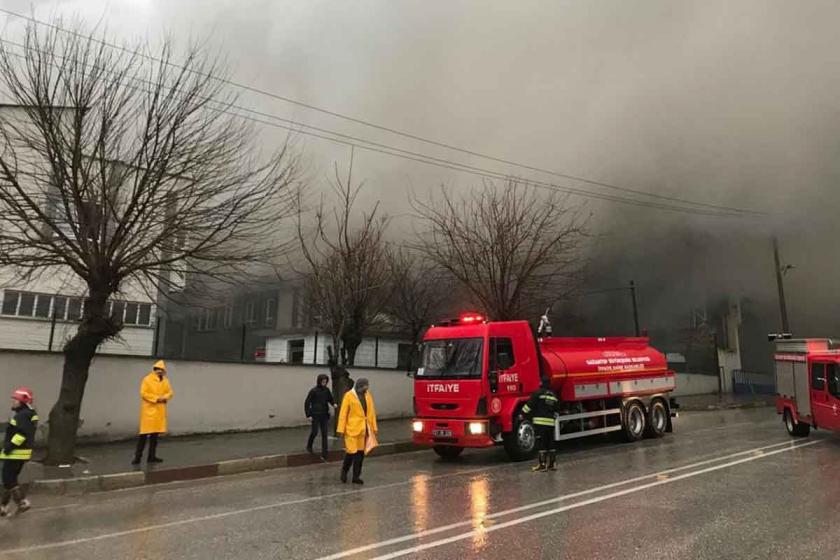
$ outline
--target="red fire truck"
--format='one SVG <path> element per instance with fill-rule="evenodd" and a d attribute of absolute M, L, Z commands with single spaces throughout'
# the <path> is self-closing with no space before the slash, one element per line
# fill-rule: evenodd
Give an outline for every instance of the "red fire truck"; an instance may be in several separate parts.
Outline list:
<path fill-rule="evenodd" d="M 770 335 L 776 338 L 775 367 L 777 394 L 776 403 L 777 413 L 783 416 L 784 423 L 789 434 L 796 437 L 803 437 L 809 434 L 812 427 L 840 431 L 840 349 L 836 343 L 830 339 L 800 339 L 782 338 L 778 335 Z"/>
<path fill-rule="evenodd" d="M 573 338 L 551 337 L 547 317 L 543 317 L 536 337 L 527 321 L 489 322 L 479 315 L 467 314 L 458 319 L 431 326 L 423 338 L 420 366 L 414 375 L 414 399 L 413 442 L 432 447 L 439 456 L 453 458 L 469 447 L 481 448 L 502 444 L 512 460 L 523 460 L 533 456 L 536 444 L 534 428 L 520 413 L 531 392 L 539 387 L 543 376 L 550 379 L 550 386 L 560 397 L 565 409 L 554 426 L 559 441 L 620 430 L 627 441 L 636 441 L 645 436 L 660 437 L 672 430 L 672 409 L 676 406 L 668 394 L 675 389 L 675 375 L 668 368 L 664 355 L 651 347 L 647 337 Z"/>

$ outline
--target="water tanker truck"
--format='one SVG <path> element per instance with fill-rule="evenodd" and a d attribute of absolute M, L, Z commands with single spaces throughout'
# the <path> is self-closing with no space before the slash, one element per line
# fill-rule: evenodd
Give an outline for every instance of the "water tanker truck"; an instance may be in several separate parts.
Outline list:
<path fill-rule="evenodd" d="M 422 339 L 420 364 L 414 376 L 414 397 L 413 442 L 430 447 L 443 458 L 455 458 L 466 448 L 484 448 L 502 444 L 511 460 L 525 460 L 535 455 L 536 439 L 534 428 L 520 412 L 531 394 L 546 377 L 562 402 L 563 412 L 555 419 L 555 439 L 559 441 L 618 431 L 626 441 L 636 441 L 644 437 L 661 437 L 672 430 L 675 402 L 668 396 L 675 388 L 675 374 L 668 369 L 665 355 L 650 346 L 648 337 L 551 337 L 549 321 L 544 316 L 536 333 L 526 321 L 492 322 L 477 314 L 466 315 L 431 326 Z"/>

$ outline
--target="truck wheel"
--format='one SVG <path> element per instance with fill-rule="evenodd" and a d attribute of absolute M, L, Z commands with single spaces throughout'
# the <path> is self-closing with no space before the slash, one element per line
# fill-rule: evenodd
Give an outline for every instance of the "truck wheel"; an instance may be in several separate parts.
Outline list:
<path fill-rule="evenodd" d="M 514 419 L 512 432 L 503 434 L 503 445 L 509 457 L 512 461 L 524 461 L 534 457 L 536 450 L 536 433 L 532 424 L 527 420 Z"/>
<path fill-rule="evenodd" d="M 810 431 L 810 425 L 802 422 L 798 422 L 794 419 L 790 409 L 786 408 L 784 414 L 784 421 L 788 434 L 794 437 L 805 437 L 809 435 Z"/>
<path fill-rule="evenodd" d="M 645 435 L 652 438 L 658 438 L 663 437 L 667 429 L 669 415 L 666 405 L 660 400 L 654 400 L 651 404 L 648 411 Z"/>
<path fill-rule="evenodd" d="M 457 458 L 463 452 L 464 448 L 460 447 L 443 445 L 437 445 L 433 447 L 435 453 L 440 457 L 445 460 L 451 460 Z"/>
<path fill-rule="evenodd" d="M 624 413 L 622 417 L 622 428 L 623 439 L 627 442 L 634 442 L 640 440 L 644 435 L 646 427 L 646 415 L 643 406 L 637 401 L 633 401 L 625 407 Z"/>

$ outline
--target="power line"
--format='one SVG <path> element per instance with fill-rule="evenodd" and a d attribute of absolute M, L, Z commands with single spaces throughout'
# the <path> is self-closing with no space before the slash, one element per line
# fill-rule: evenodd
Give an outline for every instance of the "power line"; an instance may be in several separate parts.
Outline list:
<path fill-rule="evenodd" d="M 208 109 L 221 114 L 226 114 L 253 122 L 287 130 L 344 145 L 438 167 L 467 173 L 484 178 L 507 180 L 509 176 L 503 173 L 406 150 L 299 122 L 234 104 L 225 104 L 223 109 L 208 106 Z M 524 184 L 578 196 L 648 208 L 700 215 L 720 217 L 744 217 L 735 209 L 723 212 L 676 206 L 656 202 L 634 199 L 590 191 L 568 186 L 563 186 L 532 179 L 515 179 Z M 313 132 L 229 111 L 228 107 L 317 131 Z M 0 39 L 2 43 L 9 44 L 24 50 L 31 49 L 44 54 L 53 54 L 4 39 Z M 148 79 L 132 78 L 133 81 L 144 83 L 154 87 L 159 86 Z M 201 99 L 219 104 L 209 96 Z M 11 52 L 15 56 L 25 59 L 25 55 Z M 130 88 L 136 90 L 141 88 L 126 84 Z M 143 89 L 147 94 L 153 90 Z M 55 63 L 47 63 L 56 68 Z M 178 91 L 174 88 L 168 88 L 172 91 Z M 83 64 L 88 67 L 93 65 Z"/>
<path fill-rule="evenodd" d="M 360 139 L 356 141 L 372 144 L 371 146 L 352 142 L 333 137 L 251 117 L 227 110 L 208 106 L 209 110 L 266 125 L 356 148 L 400 158 L 441 168 L 458 171 L 485 178 L 507 180 L 509 176 L 500 172 L 442 159 Z M 662 203 L 650 202 L 600 193 L 529 179 L 516 179 L 522 184 L 584 197 L 637 206 L 691 214 L 721 217 L 743 217 L 742 214 L 731 212 L 718 212 L 668 205 Z M 288 122 L 290 120 L 232 104 L 227 106 Z M 311 128 L 347 138 L 356 138 L 302 123 L 295 123 L 300 126 Z M 158 85 L 148 80 L 136 78 L 132 80 L 156 87 Z M 0 41 L 20 48 L 30 48 L 1 38 Z M 25 59 L 25 55 L 9 52 L 14 56 Z M 141 88 L 126 84 L 130 88 L 140 92 Z M 209 96 L 200 99 L 213 101 Z M 147 89 L 141 89 L 148 94 L 152 92 Z M 42 53 L 46 52 L 36 49 L 32 49 Z M 170 88 L 173 92 L 176 88 Z"/>
<path fill-rule="evenodd" d="M 474 150 L 435 140 L 368 121 L 287 97 L 282 95 L 228 79 L 189 69 L 189 72 L 216 80 L 223 84 L 309 109 L 351 122 L 428 144 L 496 162 L 617 191 L 686 205 L 748 215 L 765 215 L 764 212 L 749 209 L 705 203 L 679 197 L 657 194 L 590 179 L 581 176 L 554 171 L 479 152 Z M 0 12 L 88 40 L 89 38 L 75 31 L 4 8 L 0 8 Z M 171 62 L 162 60 L 154 56 L 130 50 L 123 46 L 100 39 L 92 39 L 93 41 L 124 52 L 143 57 L 158 63 L 179 67 Z M 282 119 L 273 115 L 269 118 Z M 330 130 L 331 134 L 341 135 Z M 398 151 L 399 148 L 388 147 Z M 305 124 L 309 128 L 317 129 Z M 368 143 L 372 142 L 361 140 Z"/>

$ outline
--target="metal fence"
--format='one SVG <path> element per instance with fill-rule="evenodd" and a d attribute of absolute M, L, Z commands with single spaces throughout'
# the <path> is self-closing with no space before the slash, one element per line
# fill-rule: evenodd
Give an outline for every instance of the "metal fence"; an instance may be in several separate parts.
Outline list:
<path fill-rule="evenodd" d="M 755 372 L 750 372 L 738 369 L 733 370 L 733 393 L 738 394 L 776 394 L 776 389 L 775 376 L 771 374 Z"/>

